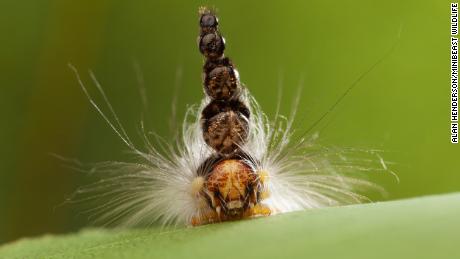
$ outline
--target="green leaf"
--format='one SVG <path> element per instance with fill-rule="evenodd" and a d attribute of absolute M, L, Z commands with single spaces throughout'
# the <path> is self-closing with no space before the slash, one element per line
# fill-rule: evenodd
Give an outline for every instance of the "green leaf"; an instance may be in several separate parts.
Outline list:
<path fill-rule="evenodd" d="M 265 258 L 396 258 L 460 258 L 460 194 L 450 194 L 405 200 L 311 210 L 242 221 L 233 222 L 190 228 L 162 229 L 112 230 L 94 229 L 84 230 L 77 234 L 61 235 L 50 235 L 34 239 L 24 239 L 0 247 L 0 258 L 220 258 Z"/>

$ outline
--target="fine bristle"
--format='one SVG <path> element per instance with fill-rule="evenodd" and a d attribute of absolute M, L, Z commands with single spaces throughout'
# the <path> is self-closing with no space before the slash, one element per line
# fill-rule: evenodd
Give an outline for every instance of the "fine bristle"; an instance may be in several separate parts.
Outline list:
<path fill-rule="evenodd" d="M 217 11 L 215 7 L 211 8 L 210 8 L 206 6 L 200 6 L 198 9 L 198 13 L 200 16 L 206 14 L 215 14 Z"/>
<path fill-rule="evenodd" d="M 116 123 L 112 123 L 88 93 L 75 68 L 71 66 L 77 77 L 79 83 L 91 103 L 114 131 L 128 147 L 134 156 L 133 162 L 104 162 L 93 165 L 87 170 L 101 179 L 97 182 L 80 188 L 70 201 L 85 204 L 89 209 L 82 212 L 89 214 L 91 219 L 97 223 L 108 225 L 132 226 L 137 225 L 150 225 L 159 222 L 164 225 L 189 223 L 192 217 L 207 210 L 202 205 L 202 201 L 193 195 L 194 189 L 193 183 L 200 174 L 200 170 L 208 170 L 201 166 L 211 152 L 202 139 L 200 123 L 198 113 L 205 104 L 205 100 L 200 107 L 193 106 L 187 110 L 184 120 L 181 135 L 174 144 L 168 142 L 155 135 L 154 143 L 146 134 L 142 122 L 141 129 L 145 145 L 142 151 L 133 144 L 124 130 L 108 100 L 104 97 L 107 106 L 115 119 Z"/>
<path fill-rule="evenodd" d="M 233 211 L 227 219 L 237 216 L 254 217 L 299 210 L 369 201 L 365 194 L 370 190 L 384 193 L 383 189 L 361 177 L 370 172 L 384 171 L 392 173 L 378 151 L 327 147 L 319 144 L 318 133 L 311 134 L 311 130 L 328 115 L 369 70 L 350 86 L 332 107 L 328 110 L 299 137 L 295 136 L 293 126 L 296 110 L 299 104 L 300 92 L 294 102 L 293 111 L 289 119 L 279 114 L 279 104 L 274 119 L 269 119 L 254 98 L 239 80 L 238 73 L 233 62 L 224 55 L 225 41 L 221 35 L 215 10 L 200 6 L 200 30 L 198 46 L 205 59 L 203 70 L 203 84 L 206 96 L 199 105 L 191 107 L 187 110 L 181 129 L 174 140 L 165 140 L 153 133 L 147 134 L 141 121 L 141 131 L 145 147 L 140 148 L 132 141 L 93 73 L 88 72 L 101 97 L 108 114 L 95 102 L 82 81 L 75 67 L 69 65 L 74 72 L 78 82 L 91 104 L 135 157 L 129 162 L 104 162 L 93 165 L 89 170 L 99 177 L 99 181 L 79 189 L 72 201 L 85 203 L 90 208 L 86 211 L 94 221 L 106 225 L 133 226 L 159 224 L 164 225 L 195 225 L 221 221 L 221 215 Z M 219 158 L 240 165 L 233 170 L 243 173 L 234 180 L 226 174 L 219 174 Z M 224 191 L 226 195 L 214 196 L 222 187 L 209 189 L 211 179 L 221 179 L 236 192 Z M 229 193 L 236 193 L 233 205 L 227 208 L 223 199 Z M 251 179 L 234 188 L 233 183 L 246 178 Z M 242 198 L 240 193 L 251 193 Z M 147 107 L 145 97 L 142 106 Z M 141 94 L 145 94 L 145 89 L 141 88 Z M 223 177 L 213 178 L 216 174 Z M 216 205 L 223 200 L 222 205 Z"/>
<path fill-rule="evenodd" d="M 318 144 L 318 133 L 295 141 L 291 127 L 294 118 L 287 119 L 280 115 L 273 120 L 269 120 L 256 101 L 250 94 L 246 93 L 247 99 L 250 103 L 252 116 L 251 121 L 252 134 L 249 139 L 249 143 L 243 147 L 246 153 L 251 154 L 252 158 L 247 161 L 255 170 L 266 173 L 265 187 L 271 194 L 269 199 L 262 201 L 275 211 L 280 213 L 311 208 L 363 202 L 370 200 L 363 194 L 370 190 L 384 193 L 383 189 L 377 185 L 361 178 L 361 172 L 369 172 L 388 171 L 386 167 L 380 166 L 379 161 L 380 157 L 376 151 L 366 150 L 331 148 Z"/>
<path fill-rule="evenodd" d="M 198 10 L 199 15 L 202 15 L 210 13 L 210 10 L 205 6 L 200 6 Z"/>
<path fill-rule="evenodd" d="M 174 145 L 157 137 L 156 145 L 144 134 L 145 146 L 144 151 L 134 147 L 125 132 L 109 121 L 109 124 L 131 150 L 135 157 L 133 162 L 103 162 L 92 166 L 90 171 L 100 177 L 99 181 L 79 189 L 72 201 L 83 203 L 90 209 L 85 210 L 96 223 L 105 225 L 128 226 L 150 225 L 159 223 L 163 225 L 191 225 L 192 218 L 198 215 L 206 214 L 209 209 L 202 197 L 196 194 L 202 184 L 203 171 L 210 170 L 202 166 L 212 152 L 203 140 L 199 118 L 199 112 L 209 100 L 203 100 L 199 107 L 195 106 L 188 109 L 182 127 L 181 137 Z M 248 104 L 251 110 L 251 132 L 248 143 L 241 148 L 250 155 L 247 162 L 256 171 L 264 171 L 265 187 L 271 195 L 263 203 L 269 206 L 275 213 L 279 213 L 311 208 L 361 202 L 369 200 L 361 193 L 369 189 L 383 191 L 374 184 L 359 178 L 359 172 L 387 170 L 386 165 L 380 168 L 372 167 L 375 163 L 382 164 L 381 157 L 370 151 L 331 148 L 327 148 L 316 144 L 316 134 L 307 139 L 292 141 L 292 120 L 286 120 L 283 116 L 279 116 L 272 121 L 265 115 L 253 97 L 246 90 L 243 95 L 243 101 Z M 357 157 L 358 153 L 368 154 L 368 158 Z M 92 104 L 100 111 L 99 107 L 89 97 Z"/>

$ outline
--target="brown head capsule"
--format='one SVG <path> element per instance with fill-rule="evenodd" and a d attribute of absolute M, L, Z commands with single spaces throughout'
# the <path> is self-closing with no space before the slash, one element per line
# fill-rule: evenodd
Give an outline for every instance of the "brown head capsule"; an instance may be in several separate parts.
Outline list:
<path fill-rule="evenodd" d="M 203 110 L 201 119 L 204 138 L 206 143 L 217 151 L 218 153 L 226 155 L 231 154 L 238 150 L 242 144 L 244 144 L 248 136 L 249 124 L 249 111 L 244 104 L 237 100 L 228 101 L 214 100 Z"/>
<path fill-rule="evenodd" d="M 230 65 L 219 65 L 212 69 L 209 73 L 205 74 L 204 83 L 204 88 L 207 95 L 213 99 L 228 100 L 238 96 L 240 88 L 239 77 L 237 70 Z"/>
<path fill-rule="evenodd" d="M 227 159 L 217 163 L 208 176 L 204 188 L 204 192 L 211 208 L 215 210 L 221 220 L 238 219 L 243 217 L 247 209 L 253 207 L 258 201 L 260 185 L 257 175 L 253 170 L 240 159 Z"/>
<path fill-rule="evenodd" d="M 208 13 L 204 13 L 200 18 L 200 28 L 203 30 L 216 30 L 218 25 L 218 18 L 213 14 L 209 12 Z"/>
<path fill-rule="evenodd" d="M 223 37 L 217 32 L 213 32 L 209 33 L 199 37 L 199 48 L 201 53 L 207 58 L 212 59 L 216 59 L 222 56 L 224 52 L 225 46 L 225 41 Z"/>
<path fill-rule="evenodd" d="M 212 32 L 216 32 L 218 29 L 218 19 L 211 10 L 210 10 L 206 8 L 200 8 L 199 12 L 200 14 L 200 18 L 199 22 L 200 28 L 200 36 L 204 36 L 204 35 Z"/>

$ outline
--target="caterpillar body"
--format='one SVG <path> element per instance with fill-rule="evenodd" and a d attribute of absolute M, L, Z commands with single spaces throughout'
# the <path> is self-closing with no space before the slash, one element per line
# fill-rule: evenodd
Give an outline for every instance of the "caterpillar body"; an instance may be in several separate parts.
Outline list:
<path fill-rule="evenodd" d="M 104 98 L 114 121 L 110 119 L 92 99 L 74 67 L 78 81 L 91 103 L 138 159 L 134 162 L 107 162 L 94 165 L 92 170 L 99 172 L 101 180 L 80 189 L 76 193 L 85 203 L 95 204 L 89 210 L 98 221 L 105 224 L 128 225 L 150 225 L 159 222 L 164 225 L 197 225 L 249 218 L 306 209 L 360 202 L 369 200 L 362 193 L 369 189 L 383 191 L 379 186 L 358 177 L 360 172 L 377 171 L 389 171 L 386 165 L 376 151 L 328 148 L 316 144 L 317 134 L 311 136 L 294 139 L 292 126 L 293 118 L 286 119 L 277 113 L 273 121 L 269 119 L 249 92 L 240 82 L 239 75 L 232 61 L 224 55 L 225 42 L 218 27 L 218 19 L 215 13 L 207 8 L 200 8 L 198 46 L 205 59 L 203 67 L 203 87 L 206 95 L 199 106 L 189 108 L 184 120 L 180 137 L 175 142 L 160 140 L 160 145 L 154 145 L 145 133 L 145 149 L 141 150 L 131 141 L 107 99 L 104 92 L 92 73 L 91 77 Z M 356 153 L 363 153 L 366 158 L 358 159 Z M 350 153 L 354 159 L 347 159 Z M 143 123 L 141 128 L 144 133 Z"/>
<path fill-rule="evenodd" d="M 207 202 L 206 207 L 212 208 L 206 213 L 193 217 L 192 224 L 199 224 L 217 221 L 239 219 L 259 215 L 269 215 L 272 211 L 261 203 L 262 197 L 267 196 L 264 187 L 264 171 L 259 171 L 250 155 L 245 153 L 242 148 L 247 142 L 250 129 L 250 111 L 241 96 L 243 90 L 239 78 L 238 73 L 230 59 L 224 56 L 225 42 L 218 29 L 218 18 L 208 9 L 200 9 L 200 34 L 198 38 L 199 49 L 206 59 L 203 70 L 203 86 L 210 100 L 202 112 L 201 118 L 203 137 L 207 145 L 211 147 L 215 153 L 203 163 L 210 165 L 202 167 L 210 170 L 198 172 L 200 176 L 194 180 L 195 193 Z"/>

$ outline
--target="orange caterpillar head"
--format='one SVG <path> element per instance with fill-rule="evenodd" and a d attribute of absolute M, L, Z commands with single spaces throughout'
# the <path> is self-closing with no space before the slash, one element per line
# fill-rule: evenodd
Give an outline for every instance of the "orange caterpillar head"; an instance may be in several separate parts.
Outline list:
<path fill-rule="evenodd" d="M 205 179 L 205 181 L 202 192 L 208 202 L 210 207 L 215 210 L 220 220 L 225 220 L 238 219 L 248 216 L 249 212 L 260 200 L 261 185 L 257 175 L 249 166 L 240 159 L 226 159 L 217 162 Z"/>

